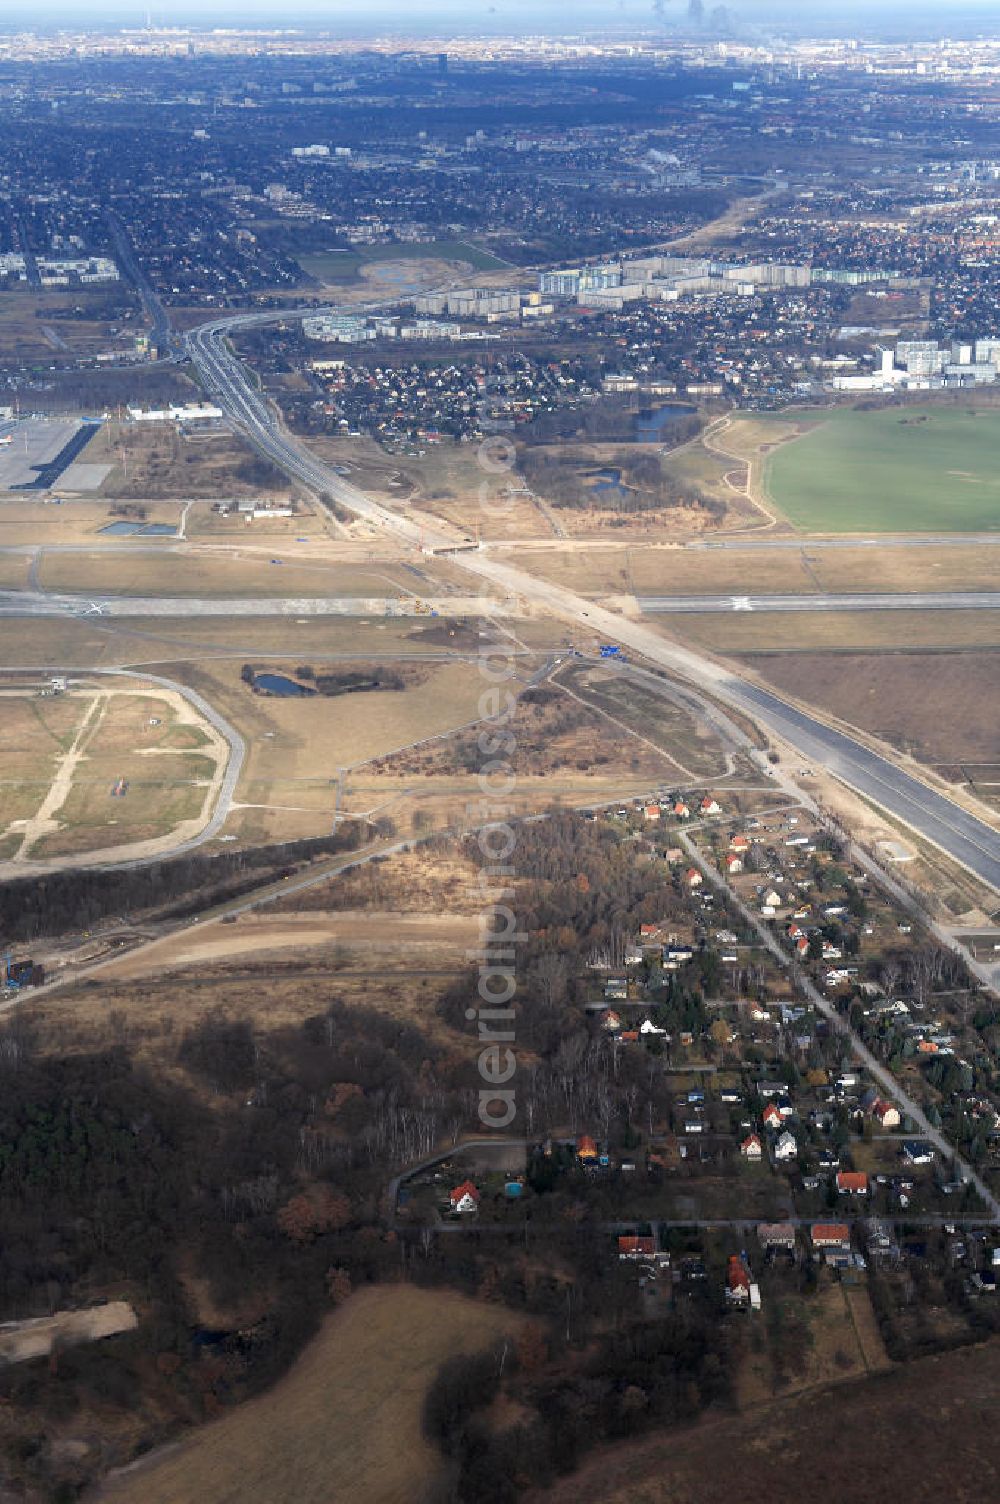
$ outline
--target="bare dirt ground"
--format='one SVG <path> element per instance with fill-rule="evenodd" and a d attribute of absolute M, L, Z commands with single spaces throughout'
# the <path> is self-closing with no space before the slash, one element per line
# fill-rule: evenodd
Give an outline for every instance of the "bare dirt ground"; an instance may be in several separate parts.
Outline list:
<path fill-rule="evenodd" d="M 261 963 L 267 958 L 295 959 L 306 950 L 318 966 L 323 960 L 322 949 L 336 950 L 336 964 L 350 966 L 362 959 L 367 963 L 376 948 L 383 963 L 392 966 L 404 958 L 417 970 L 423 965 L 448 964 L 464 956 L 465 949 L 475 943 L 478 933 L 474 916 L 437 911 L 417 913 L 388 910 L 339 909 L 335 912 L 284 913 L 280 916 L 245 914 L 232 923 L 215 922 L 201 926 L 196 934 L 187 931 L 179 941 L 172 935 L 132 956 L 126 954 L 103 969 L 109 981 L 116 983 L 235 961 Z"/>
<path fill-rule="evenodd" d="M 0 1363 L 18 1363 L 49 1355 L 54 1349 L 93 1341 L 135 1329 L 139 1323 L 133 1308 L 124 1301 L 114 1301 L 89 1309 L 60 1312 L 48 1317 L 0 1324 Z"/>
<path fill-rule="evenodd" d="M 529 1494 L 534 1504 L 576 1504 L 581 1498 L 599 1504 L 756 1504 L 762 1499 L 810 1500 L 810 1504 L 842 1504 L 847 1497 L 859 1504 L 883 1504 L 890 1474 L 892 1492 L 914 1504 L 934 1504 L 940 1497 L 941 1477 L 947 1475 L 949 1498 L 959 1504 L 977 1504 L 1000 1493 L 1000 1458 L 996 1444 L 992 1397 L 1000 1380 L 1000 1344 L 995 1342 L 913 1362 L 883 1374 L 756 1407 L 736 1417 L 708 1417 L 695 1427 L 603 1449 L 550 1491 Z"/>

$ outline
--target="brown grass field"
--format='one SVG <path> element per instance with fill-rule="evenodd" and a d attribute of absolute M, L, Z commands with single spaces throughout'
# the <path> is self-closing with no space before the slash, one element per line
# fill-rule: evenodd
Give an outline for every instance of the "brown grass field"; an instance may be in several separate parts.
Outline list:
<path fill-rule="evenodd" d="M 32 500 L 5 498 L 0 500 L 0 547 L 91 543 L 98 549 L 106 541 L 99 536 L 100 528 L 114 521 L 108 501 L 90 500 L 69 500 L 58 502 L 41 499 Z M 147 505 L 146 521 L 177 526 L 180 514 L 178 503 L 155 502 Z M 89 463 L 89 448 L 84 457 Z M 114 541 L 120 544 L 123 540 L 119 538 Z"/>
<path fill-rule="evenodd" d="M 946 649 L 1000 648 L 1000 624 L 995 611 L 940 611 L 927 612 L 905 611 L 882 612 L 790 613 L 736 612 L 648 618 L 649 623 L 669 637 L 681 638 L 716 652 L 740 655 L 767 650 L 793 652 Z"/>
<path fill-rule="evenodd" d="M 0 720 L 0 777 L 7 781 L 27 780 L 45 782 L 55 762 L 69 747 L 84 715 L 86 702 L 74 696 L 41 699 L 18 692 L 2 695 L 3 716 Z"/>
<path fill-rule="evenodd" d="M 584 701 L 613 718 L 618 724 L 660 749 L 673 766 L 689 779 L 718 778 L 726 772 L 724 752 L 717 737 L 690 714 L 639 684 L 622 680 L 615 672 L 600 668 L 582 668 L 572 665 L 560 672 L 559 680 Z"/>
<path fill-rule="evenodd" d="M 508 758 L 517 777 L 552 779 L 556 784 L 580 777 L 582 790 L 588 780 L 627 771 L 634 777 L 646 777 L 652 782 L 676 778 L 684 770 L 662 750 L 654 737 L 616 716 L 614 703 L 606 707 L 596 700 L 586 702 L 576 678 L 537 687 L 519 700 L 508 726 L 516 743 Z M 367 765 L 365 771 L 397 778 L 453 777 L 476 769 L 483 758 L 477 747 L 478 727 L 436 740 Z"/>
<path fill-rule="evenodd" d="M 128 340 L 117 340 L 110 335 L 110 322 L 91 316 L 103 301 L 103 293 L 92 294 L 80 288 L 67 290 L 15 287 L 0 294 L 0 358 L 6 362 L 29 360 L 64 363 L 70 356 L 59 349 L 58 340 L 62 341 L 76 357 L 91 356 L 114 347 L 127 349 Z M 127 288 L 119 284 L 114 287 L 113 296 L 119 302 L 137 302 Z M 58 317 L 63 311 L 83 308 L 83 317 Z M 56 341 L 46 336 L 46 325 L 55 333 Z M 139 333 L 144 325 L 136 321 L 134 332 Z"/>
<path fill-rule="evenodd" d="M 993 589 L 1000 565 L 1000 547 L 994 545 L 929 548 L 902 547 L 811 549 L 807 541 L 798 549 L 761 547 L 752 550 L 694 549 L 676 545 L 590 547 L 576 550 L 556 547 L 518 549 L 515 561 L 529 572 L 588 594 L 683 595 L 710 594 L 792 594 Z"/>
<path fill-rule="evenodd" d="M 420 582 L 414 577 L 408 586 L 400 573 L 308 561 L 276 543 L 276 553 L 244 550 L 201 552 L 168 547 L 153 555 L 137 552 L 133 557 L 120 550 L 43 554 L 39 574 L 43 588 L 59 592 L 146 596 L 201 596 L 207 599 L 221 598 L 363 596 L 381 599 L 413 594 Z M 273 557 L 281 560 L 280 566 L 271 562 Z"/>
<path fill-rule="evenodd" d="M 475 446 L 442 445 L 430 447 L 423 455 L 389 454 L 371 439 L 309 437 L 310 448 L 332 463 L 349 467 L 348 480 L 395 507 L 446 520 L 470 535 L 479 535 L 486 539 L 554 537 L 551 525 L 529 497 L 506 495 L 510 487 L 520 485 L 515 473 L 492 474 L 479 466 Z"/>
<path fill-rule="evenodd" d="M 750 1326 L 736 1381 L 736 1399 L 742 1411 L 773 1399 L 780 1394 L 784 1397 L 874 1372 L 884 1372 L 891 1366 L 865 1288 L 852 1288 L 825 1278 L 816 1294 L 807 1301 L 796 1295 L 784 1300 L 768 1293 L 768 1305 L 779 1301 L 784 1308 L 783 1320 L 801 1321 L 808 1335 L 800 1364 L 787 1369 L 772 1329 L 766 1322 Z"/>
<path fill-rule="evenodd" d="M 778 689 L 820 707 L 932 765 L 1000 764 L 1000 727 L 995 709 L 1000 699 L 1000 653 L 967 651 L 932 654 L 795 653 L 745 657 L 747 665 Z"/>
<path fill-rule="evenodd" d="M 367 1500 L 374 1504 L 415 1504 L 443 1470 L 439 1455 L 421 1435 L 421 1408 L 427 1388 L 445 1357 L 483 1349 L 518 1327 L 520 1318 L 498 1306 L 481 1304 L 454 1294 L 399 1285 L 360 1291 L 330 1318 L 287 1376 L 268 1393 L 137 1465 L 103 1487 L 96 1498 L 159 1504 L 189 1504 L 196 1498 L 217 1504 L 328 1504 L 342 1500 Z"/>
<path fill-rule="evenodd" d="M 1000 1494 L 1000 1453 L 997 1448 L 992 1398 L 1000 1381 L 1000 1344 L 996 1341 L 917 1361 L 874 1376 L 759 1405 L 735 1417 L 708 1417 L 695 1427 L 603 1449 L 550 1491 L 531 1493 L 532 1504 L 633 1504 L 757 1504 L 762 1499 L 808 1500 L 810 1504 L 882 1504 L 888 1491 L 915 1504 L 936 1504 L 946 1477 L 948 1497 L 957 1504 L 976 1504 Z"/>
<path fill-rule="evenodd" d="M 482 684 L 476 665 L 461 661 L 422 664 L 407 689 L 350 696 L 279 699 L 253 693 L 240 679 L 240 660 L 172 664 L 166 673 L 201 691 L 246 736 L 247 758 L 226 832 L 246 841 L 301 838 L 330 832 L 340 771 L 414 742 L 453 729 L 477 717 Z M 364 812 L 387 801 L 395 790 L 383 786 L 366 802 L 345 800 L 344 811 Z"/>
<path fill-rule="evenodd" d="M 239 546 L 265 542 L 271 539 L 285 543 L 305 537 L 313 541 L 329 538 L 329 526 L 324 514 L 299 497 L 298 508 L 292 517 L 257 517 L 248 523 L 247 514 L 230 511 L 225 514 L 214 510 L 212 502 L 207 500 L 197 502 L 189 511 L 186 527 L 186 537 L 194 541 L 231 542 Z"/>
<path fill-rule="evenodd" d="M 425 737 L 453 728 L 477 716 L 482 683 L 476 665 L 463 662 L 421 665 L 420 681 L 402 690 L 327 697 L 318 695 L 304 699 L 280 699 L 254 693 L 241 681 L 239 664 L 178 665 L 176 675 L 205 689 L 214 704 L 255 742 L 249 750 L 247 780 L 279 781 L 336 777 L 338 768 L 351 766 Z"/>
<path fill-rule="evenodd" d="M 162 837 L 186 821 L 196 821 L 205 806 L 223 751 L 220 739 L 199 724 L 197 715 L 175 697 L 150 696 L 101 686 L 52 699 L 38 699 L 30 689 L 6 697 L 4 727 L 0 737 L 0 834 L 13 838 L 5 855 L 15 855 L 22 839 L 26 841 L 24 855 L 33 859 L 66 856 Z M 127 795 L 113 798 L 110 792 L 120 778 L 128 781 Z M 70 751 L 78 760 L 71 766 L 62 760 Z"/>
<path fill-rule="evenodd" d="M 253 496 L 284 498 L 291 494 L 290 483 L 271 466 L 259 466 L 254 452 L 238 435 L 225 431 L 209 435 L 184 437 L 172 422 L 121 424 L 112 420 L 104 424 L 88 445 L 86 459 L 91 463 L 114 464 L 102 487 L 102 496 L 122 498 L 162 498 L 198 496 L 216 498 Z"/>
<path fill-rule="evenodd" d="M 111 799 L 110 794 L 119 765 L 107 764 L 107 776 L 101 777 L 99 767 L 85 764 L 89 777 L 77 779 L 56 815 L 61 830 L 38 841 L 32 848 L 31 857 L 44 858 L 72 855 L 127 843 L 151 840 L 200 815 L 205 799 L 205 788 L 190 786 L 190 780 L 203 772 L 202 768 L 189 768 L 189 758 L 170 759 L 170 768 L 156 769 L 156 780 L 131 781 L 127 797 Z"/>
<path fill-rule="evenodd" d="M 206 659 L 217 656 L 239 665 L 259 654 L 273 654 L 318 666 L 324 658 L 346 662 L 366 658 L 393 659 L 419 653 L 453 660 L 455 652 L 475 651 L 476 638 L 470 638 L 472 646 L 452 638 L 445 623 L 423 624 L 420 619 L 315 617 L 237 618 L 216 615 L 160 620 L 149 618 L 24 619 L 0 618 L 0 654 L 6 663 L 71 668 L 164 664 L 167 674 L 177 659 Z M 568 635 L 558 624 L 518 622 L 518 637 L 528 644 L 563 645 Z"/>
<path fill-rule="evenodd" d="M 27 583 L 28 566 L 30 561 L 28 554 L 0 554 L 0 588 L 17 590 L 24 589 Z"/>

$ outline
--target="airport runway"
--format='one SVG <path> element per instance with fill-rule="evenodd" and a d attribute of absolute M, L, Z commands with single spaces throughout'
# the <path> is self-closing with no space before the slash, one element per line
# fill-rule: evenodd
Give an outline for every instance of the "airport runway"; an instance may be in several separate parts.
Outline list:
<path fill-rule="evenodd" d="M 453 563 L 510 597 L 522 599 L 602 640 L 633 648 L 652 663 L 708 691 L 723 702 L 742 711 L 917 832 L 994 889 L 1000 891 L 1000 833 L 945 796 L 857 742 L 695 651 L 667 640 L 643 620 L 631 621 L 572 591 L 525 572 L 487 552 L 478 550 L 453 555 Z M 422 548 L 455 548 L 455 534 L 438 527 L 417 524 L 366 496 L 286 432 L 227 341 L 229 331 L 304 315 L 284 310 L 218 321 L 191 332 L 187 345 L 204 387 L 257 449 L 330 506 L 334 502 L 389 534 Z"/>
<path fill-rule="evenodd" d="M 639 606 L 646 614 L 727 613 L 731 612 L 802 613 L 967 610 L 995 610 L 1000 608 L 1000 591 L 967 591 L 962 592 L 906 593 L 879 593 L 743 596 L 723 595 L 661 596 L 637 597 Z"/>
<path fill-rule="evenodd" d="M 817 550 L 840 549 L 922 548 L 965 547 L 987 545 L 1000 546 L 1000 529 L 992 533 L 912 534 L 883 534 L 860 536 L 846 534 L 838 537 L 809 538 L 765 535 L 754 537 L 732 538 L 692 541 L 682 545 L 685 549 L 695 551 L 725 550 L 730 551 L 788 549 L 810 553 Z"/>
<path fill-rule="evenodd" d="M 75 617 L 128 619 L 132 618 L 255 617 L 301 618 L 326 616 L 415 618 L 424 620 L 444 615 L 478 617 L 517 614 L 515 604 L 485 596 L 451 596 L 434 599 L 410 597 L 369 598 L 351 597 L 293 598 L 225 598 L 85 596 L 26 591 L 0 590 L 0 617 L 56 618 Z"/>

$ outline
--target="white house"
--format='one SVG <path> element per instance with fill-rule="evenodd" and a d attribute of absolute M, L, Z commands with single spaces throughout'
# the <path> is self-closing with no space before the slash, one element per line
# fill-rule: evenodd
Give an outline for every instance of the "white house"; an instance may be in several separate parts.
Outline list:
<path fill-rule="evenodd" d="M 452 1212 L 462 1214 L 469 1214 L 477 1211 L 480 1195 L 476 1187 L 471 1181 L 467 1180 L 450 1193 L 450 1203 Z"/>

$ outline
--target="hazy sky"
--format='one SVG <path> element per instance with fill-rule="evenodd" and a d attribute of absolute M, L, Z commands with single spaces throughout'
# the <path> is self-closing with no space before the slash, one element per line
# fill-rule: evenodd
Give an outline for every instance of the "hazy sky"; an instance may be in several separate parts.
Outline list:
<path fill-rule="evenodd" d="M 265 22 L 278 25 L 310 24 L 355 31 L 393 28 L 410 32 L 433 29 L 566 32 L 589 28 L 646 27 L 656 23 L 654 0 L 407 0 L 285 0 L 119 0 L 0 0 L 0 25 L 5 27 L 64 22 L 77 25 L 142 24 L 148 11 L 155 23 L 197 23 L 201 25 Z M 953 35 L 969 29 L 1000 32 L 1000 0 L 853 0 L 724 0 L 732 17 L 752 24 L 783 23 L 800 31 L 814 27 L 818 32 L 866 30 L 882 25 L 896 33 Z M 688 0 L 663 0 L 660 10 L 667 19 L 684 17 Z M 706 10 L 711 10 L 717 0 L 706 0 Z"/>

